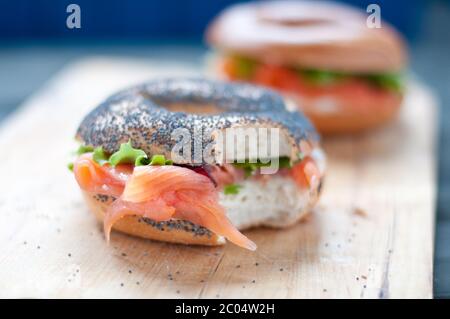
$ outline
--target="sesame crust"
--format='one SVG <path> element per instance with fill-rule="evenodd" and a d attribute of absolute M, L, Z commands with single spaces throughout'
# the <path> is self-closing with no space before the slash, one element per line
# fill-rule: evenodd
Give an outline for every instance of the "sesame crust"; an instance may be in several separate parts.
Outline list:
<path fill-rule="evenodd" d="M 238 83 L 226 83 L 202 79 L 160 79 L 130 88 L 113 95 L 88 114 L 81 123 L 76 134 L 77 139 L 88 145 L 96 147 L 101 146 L 107 153 L 112 153 L 118 150 L 121 143 L 131 140 L 134 147 L 144 150 L 148 155 L 161 154 L 167 158 L 171 158 L 171 150 L 177 141 L 172 138 L 172 134 L 176 129 L 183 128 L 188 130 L 193 138 L 192 143 L 193 148 L 197 145 L 214 145 L 214 131 L 237 127 L 255 127 L 280 128 L 281 132 L 288 138 L 293 154 L 297 154 L 300 150 L 300 141 L 305 140 L 313 144 L 317 143 L 319 138 L 314 128 L 306 118 L 300 113 L 287 111 L 283 98 L 276 92 L 253 85 Z M 177 112 L 171 112 L 165 106 L 174 104 L 188 104 L 201 109 L 212 105 L 219 110 L 220 114 L 200 114 Z M 195 139 L 200 129 L 203 133 L 200 140 Z"/>

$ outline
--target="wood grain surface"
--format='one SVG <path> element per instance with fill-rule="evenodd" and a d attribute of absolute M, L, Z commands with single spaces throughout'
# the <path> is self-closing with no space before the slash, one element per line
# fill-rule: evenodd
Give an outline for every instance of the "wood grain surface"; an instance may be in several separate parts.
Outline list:
<path fill-rule="evenodd" d="M 231 245 L 215 248 L 181 246 L 142 240 L 114 232 L 110 246 L 105 243 L 101 227 L 84 205 L 75 180 L 66 167 L 76 147 L 73 135 L 83 115 L 108 95 L 118 89 L 155 76 L 196 74 L 197 70 L 185 65 L 131 62 L 98 57 L 80 61 L 69 66 L 48 83 L 0 127 L 0 147 L 2 151 L 0 173 L 3 181 L 0 185 L 0 297 L 40 297 L 75 298 L 79 297 L 194 298 L 432 298 L 432 275 L 434 219 L 436 187 L 435 138 L 437 106 L 434 98 L 424 86 L 412 82 L 400 119 L 385 128 L 364 136 L 331 138 L 323 141 L 328 157 L 328 167 L 323 196 L 316 210 L 302 223 L 285 230 L 257 229 L 244 232 L 259 245 L 257 252 L 250 252 Z"/>

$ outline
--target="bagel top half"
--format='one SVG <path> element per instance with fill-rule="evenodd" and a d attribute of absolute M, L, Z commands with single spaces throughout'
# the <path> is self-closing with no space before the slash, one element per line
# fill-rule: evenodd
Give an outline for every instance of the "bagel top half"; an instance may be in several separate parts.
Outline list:
<path fill-rule="evenodd" d="M 76 138 L 85 144 L 103 148 L 108 154 L 118 150 L 121 144 L 131 140 L 134 147 L 141 149 L 148 154 L 161 154 L 179 164 L 192 164 L 191 158 L 179 160 L 172 158 L 171 152 L 177 141 L 173 137 L 173 133 L 180 128 L 188 131 L 192 137 L 192 150 L 198 145 L 212 145 L 212 150 L 219 165 L 224 151 L 216 142 L 215 131 L 237 128 L 279 128 L 280 136 L 280 156 L 288 156 L 292 159 L 296 159 L 305 142 L 312 147 L 318 143 L 319 138 L 314 128 L 300 112 L 289 112 L 283 98 L 273 91 L 249 84 L 217 82 L 203 79 L 163 79 L 139 85 L 115 94 L 92 111 L 84 118 L 77 131 Z M 197 134 L 200 130 L 204 134 Z"/>
<path fill-rule="evenodd" d="M 407 61 L 407 55 L 403 41 L 398 33 L 383 20 L 380 28 L 369 28 L 367 20 L 369 14 L 344 5 L 328 2 L 304 1 L 264 1 L 245 4 L 240 4 L 229 7 L 214 20 L 207 30 L 207 41 L 214 47 L 228 54 L 236 54 L 255 58 L 262 61 L 305 68 L 362 73 L 396 72 L 404 68 Z"/>

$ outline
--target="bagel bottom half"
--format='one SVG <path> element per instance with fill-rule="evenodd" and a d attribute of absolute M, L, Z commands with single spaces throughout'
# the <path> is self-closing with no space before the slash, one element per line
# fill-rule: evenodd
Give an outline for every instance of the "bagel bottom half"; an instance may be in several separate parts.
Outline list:
<path fill-rule="evenodd" d="M 312 208 L 318 199 L 322 183 L 318 184 L 317 188 L 312 190 L 300 189 L 289 176 L 267 176 L 267 180 L 261 179 L 248 179 L 242 183 L 239 193 L 235 195 L 226 195 L 220 192 L 220 203 L 225 207 L 228 218 L 240 230 L 256 226 L 285 227 L 292 225 L 304 217 Z M 226 243 L 225 237 L 216 234 L 206 228 L 188 221 L 175 219 L 159 222 L 137 215 L 126 215 L 113 225 L 113 229 L 131 235 L 143 238 L 166 242 L 199 245 L 222 245 Z M 89 208 L 95 215 L 99 221 L 103 221 L 106 212 L 115 199 L 110 196 L 82 192 Z"/>

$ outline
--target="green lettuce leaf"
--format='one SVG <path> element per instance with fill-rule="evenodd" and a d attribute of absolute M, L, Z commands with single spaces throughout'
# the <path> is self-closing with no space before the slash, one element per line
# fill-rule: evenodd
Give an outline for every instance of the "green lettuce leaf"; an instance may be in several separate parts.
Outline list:
<path fill-rule="evenodd" d="M 266 163 L 262 163 L 259 159 L 256 163 L 250 163 L 247 159 L 246 161 L 242 163 L 235 162 L 232 164 L 236 167 L 244 170 L 245 177 L 248 177 L 254 174 L 256 170 L 262 167 L 266 167 L 271 166 L 271 162 Z M 290 168 L 291 166 L 290 158 L 288 157 L 281 157 L 277 160 L 279 160 L 279 168 Z"/>
<path fill-rule="evenodd" d="M 104 151 L 102 147 L 94 148 L 90 146 L 81 145 L 76 153 L 79 155 L 89 152 L 93 152 L 93 160 L 99 164 L 103 165 L 107 163 L 114 167 L 115 166 L 121 164 L 134 164 L 135 166 L 152 165 L 172 165 L 173 161 L 169 159 L 166 159 L 164 155 L 153 155 L 150 160 L 147 155 L 143 150 L 134 148 L 132 147 L 131 140 L 126 143 L 122 143 L 120 146 L 118 151 L 114 153 L 110 156 Z M 71 163 L 72 167 L 73 169 L 73 163 Z"/>
<path fill-rule="evenodd" d="M 136 149 L 132 147 L 131 140 L 126 143 L 122 143 L 118 151 L 114 153 L 110 156 L 109 161 L 110 165 L 114 167 L 119 164 L 134 164 L 138 163 L 138 164 L 142 163 L 143 159 L 147 157 L 146 153 L 140 149 Z"/>
<path fill-rule="evenodd" d="M 231 184 L 224 186 L 224 190 L 223 190 L 225 195 L 235 195 L 239 193 L 240 188 L 242 188 L 242 186 L 240 185 L 234 184 Z"/>
<path fill-rule="evenodd" d="M 247 79 L 251 78 L 254 74 L 258 65 L 258 62 L 250 58 L 238 56 L 234 56 L 233 59 L 235 64 L 237 75 L 240 78 Z"/>
<path fill-rule="evenodd" d="M 349 76 L 343 73 L 324 70 L 314 70 L 310 69 L 312 70 L 300 70 L 299 72 L 301 77 L 305 79 L 309 82 L 316 85 L 329 85 L 334 84 L 339 81 Z"/>
<path fill-rule="evenodd" d="M 93 152 L 94 151 L 94 147 L 89 145 L 80 145 L 77 151 L 76 152 L 77 155 L 81 155 L 85 153 Z"/>
<path fill-rule="evenodd" d="M 107 163 L 108 163 L 108 157 L 101 146 L 96 148 L 95 148 L 93 152 L 93 160 L 102 166 Z"/>
<path fill-rule="evenodd" d="M 390 90 L 396 92 L 401 92 L 403 89 L 403 80 L 402 75 L 393 73 L 385 73 L 381 74 L 375 74 L 362 76 L 370 82 L 382 88 Z"/>

